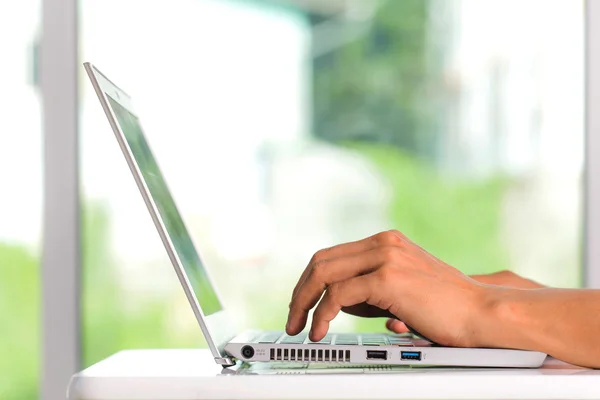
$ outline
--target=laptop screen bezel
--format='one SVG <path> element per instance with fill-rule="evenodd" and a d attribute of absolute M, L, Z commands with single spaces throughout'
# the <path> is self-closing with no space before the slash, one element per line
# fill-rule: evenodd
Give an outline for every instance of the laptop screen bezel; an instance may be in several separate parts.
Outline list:
<path fill-rule="evenodd" d="M 84 66 L 102 106 L 140 192 L 142 196 L 180 282 L 208 345 L 217 362 L 224 365 L 234 365 L 233 361 L 224 352 L 224 345 L 233 338 L 237 332 L 233 327 L 233 321 L 227 313 L 225 304 L 207 268 L 206 274 L 222 306 L 221 310 L 207 316 L 203 312 L 187 275 L 170 237 L 151 193 L 149 189 L 107 97 L 116 102 L 137 118 L 141 126 L 143 125 L 136 113 L 130 96 L 116 85 L 90 63 L 85 62 Z M 198 247 L 194 245 L 195 250 L 202 263 L 202 259 L 198 251 Z"/>

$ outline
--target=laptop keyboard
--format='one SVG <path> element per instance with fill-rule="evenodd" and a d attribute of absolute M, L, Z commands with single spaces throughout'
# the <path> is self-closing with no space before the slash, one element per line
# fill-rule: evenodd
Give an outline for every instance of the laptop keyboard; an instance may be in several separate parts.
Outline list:
<path fill-rule="evenodd" d="M 276 343 L 283 334 L 282 332 L 265 332 L 258 336 L 258 338 L 254 341 L 257 343 L 271 344 Z"/>
<path fill-rule="evenodd" d="M 327 344 L 327 345 L 331 344 L 333 336 L 332 334 L 328 334 L 321 340 L 317 342 L 312 342 L 308 337 L 307 333 L 302 332 L 298 335 L 294 336 L 289 336 L 285 334 L 281 334 L 281 340 L 276 343 L 283 344 Z M 275 343 L 274 341 L 269 343 Z"/>
<path fill-rule="evenodd" d="M 359 335 L 353 334 L 337 334 L 335 343 L 339 345 L 358 345 L 360 339 Z"/>
<path fill-rule="evenodd" d="M 393 334 L 341 334 L 329 333 L 321 340 L 317 342 L 313 342 L 308 339 L 307 333 L 303 332 L 295 336 L 290 336 L 278 330 L 273 332 L 262 332 L 254 341 L 255 343 L 272 344 L 314 344 L 337 345 L 355 345 L 376 346 L 399 345 L 411 343 L 413 336 L 409 334 L 391 335 Z"/>

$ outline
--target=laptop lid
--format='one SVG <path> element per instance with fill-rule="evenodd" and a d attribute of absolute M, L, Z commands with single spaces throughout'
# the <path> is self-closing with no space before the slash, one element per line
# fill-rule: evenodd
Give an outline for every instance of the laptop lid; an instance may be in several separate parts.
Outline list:
<path fill-rule="evenodd" d="M 231 326 L 231 319 L 226 316 L 225 308 L 211 277 L 199 255 L 146 139 L 140 121 L 133 108 L 131 97 L 113 83 L 94 66 L 86 62 L 84 66 L 116 137 L 158 232 L 210 349 L 218 364 L 233 365 L 232 361 L 224 352 L 223 347 L 236 333 Z"/>

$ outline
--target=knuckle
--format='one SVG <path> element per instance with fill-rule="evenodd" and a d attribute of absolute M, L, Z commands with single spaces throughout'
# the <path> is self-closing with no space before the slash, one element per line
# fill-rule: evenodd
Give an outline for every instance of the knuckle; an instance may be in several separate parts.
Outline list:
<path fill-rule="evenodd" d="M 322 249 L 318 251 L 311 257 L 310 264 L 313 265 L 317 264 L 327 258 L 327 255 L 326 255 L 329 250 L 330 249 Z"/>
<path fill-rule="evenodd" d="M 511 281 L 514 280 L 515 276 L 516 276 L 512 271 L 506 270 L 502 270 L 491 274 L 490 275 L 495 277 L 495 278 L 501 282 L 506 283 Z"/>
<path fill-rule="evenodd" d="M 333 302 L 336 303 L 339 298 L 340 294 L 340 285 L 337 283 L 335 283 L 331 285 L 327 288 L 328 295 Z"/>
<path fill-rule="evenodd" d="M 320 282 L 325 281 L 327 272 L 326 270 L 327 268 L 327 262 L 323 260 L 324 261 L 318 261 L 314 264 L 313 265 L 310 276 L 312 280 L 318 281 Z"/>
<path fill-rule="evenodd" d="M 377 234 L 375 238 L 377 243 L 384 246 L 397 246 L 403 243 L 401 236 L 395 233 L 395 231 L 387 231 Z"/>

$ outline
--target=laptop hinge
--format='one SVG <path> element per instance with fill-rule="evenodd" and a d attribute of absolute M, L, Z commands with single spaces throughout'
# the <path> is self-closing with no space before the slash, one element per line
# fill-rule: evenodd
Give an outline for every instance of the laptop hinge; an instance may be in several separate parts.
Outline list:
<path fill-rule="evenodd" d="M 236 363 L 229 357 L 216 357 L 214 358 L 216 363 L 223 366 L 224 367 L 234 366 Z"/>

